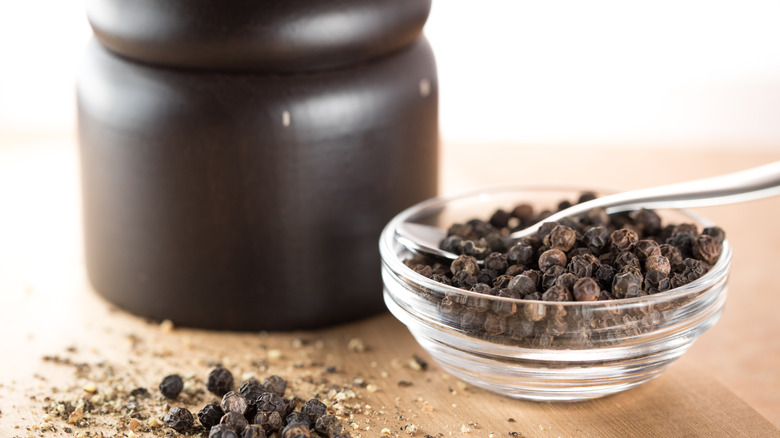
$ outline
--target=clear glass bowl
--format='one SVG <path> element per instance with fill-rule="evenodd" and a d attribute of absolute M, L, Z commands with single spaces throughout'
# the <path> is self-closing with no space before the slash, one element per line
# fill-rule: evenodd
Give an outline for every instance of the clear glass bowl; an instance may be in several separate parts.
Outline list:
<path fill-rule="evenodd" d="M 538 208 L 553 209 L 563 199 L 574 201 L 584 189 L 501 187 L 455 196 L 430 199 L 405 210 L 388 223 L 379 240 L 385 303 L 394 316 L 404 323 L 421 346 L 447 371 L 470 384 L 510 397 L 546 401 L 574 401 L 604 396 L 631 388 L 660 375 L 673 360 L 681 356 L 701 334 L 714 325 L 720 316 L 727 294 L 727 278 L 731 260 L 731 250 L 728 240 L 724 242 L 721 256 L 714 266 L 701 278 L 682 287 L 643 297 L 618 300 L 587 302 L 553 302 L 524 300 L 485 295 L 442 284 L 418 274 L 403 263 L 413 255 L 397 238 L 396 228 L 405 221 L 439 226 L 445 229 L 451 224 L 475 218 L 487 219 L 497 208 L 510 209 L 520 203 L 529 203 Z M 658 210 L 665 224 L 695 223 L 702 228 L 713 224 L 685 210 Z M 491 318 L 502 318 L 505 329 L 501 334 L 489 336 L 478 325 Z M 500 306 L 510 306 L 514 314 L 503 318 L 492 311 Z M 440 305 L 445 297 L 459 309 Z"/>

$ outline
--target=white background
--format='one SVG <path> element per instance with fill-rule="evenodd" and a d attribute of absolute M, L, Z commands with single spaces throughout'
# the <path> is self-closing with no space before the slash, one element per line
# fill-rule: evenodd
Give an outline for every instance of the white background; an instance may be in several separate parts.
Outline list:
<path fill-rule="evenodd" d="M 733 1 L 598 1 L 436 0 L 425 31 L 435 50 L 439 69 L 442 137 L 445 142 L 506 142 L 533 144 L 723 147 L 780 148 L 780 1 L 761 0 Z M 72 132 L 74 124 L 74 86 L 84 46 L 91 33 L 84 16 L 82 0 L 4 0 L 0 2 L 0 131 L 27 132 Z"/>

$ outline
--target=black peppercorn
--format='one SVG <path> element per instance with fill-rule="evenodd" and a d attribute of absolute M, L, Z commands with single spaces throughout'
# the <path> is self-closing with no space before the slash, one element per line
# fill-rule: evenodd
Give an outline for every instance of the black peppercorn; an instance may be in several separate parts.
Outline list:
<path fill-rule="evenodd" d="M 476 292 L 484 294 L 488 294 L 491 292 L 492 288 L 490 285 L 483 283 L 477 283 L 469 290 Z"/>
<path fill-rule="evenodd" d="M 512 216 L 526 223 L 533 220 L 534 212 L 534 208 L 529 204 L 524 203 L 516 206 L 514 208 L 511 212 L 511 216 Z"/>
<path fill-rule="evenodd" d="M 611 290 L 613 280 L 615 272 L 614 268 L 609 264 L 601 263 L 592 276 L 599 284 L 602 289 L 607 289 Z"/>
<path fill-rule="evenodd" d="M 282 434 L 282 438 L 310 438 L 311 434 L 309 428 L 305 425 L 301 423 L 292 423 L 283 428 Z"/>
<path fill-rule="evenodd" d="M 678 248 L 670 244 L 660 244 L 661 255 L 667 258 L 670 263 L 672 270 L 677 270 L 678 266 L 682 265 L 683 258 Z"/>
<path fill-rule="evenodd" d="M 701 234 L 706 235 L 712 236 L 717 240 L 722 243 L 725 239 L 725 234 L 724 230 L 716 226 L 708 227 L 703 229 Z"/>
<path fill-rule="evenodd" d="M 467 330 L 473 330 L 482 327 L 484 323 L 484 313 L 476 310 L 472 308 L 465 308 L 460 315 L 460 326 Z"/>
<path fill-rule="evenodd" d="M 553 285 L 542 294 L 542 300 L 547 301 L 571 301 L 573 298 L 571 292 L 563 286 L 559 285 Z"/>
<path fill-rule="evenodd" d="M 591 192 L 584 192 L 582 193 L 581 193 L 577 201 L 578 204 L 590 201 L 596 199 L 596 197 L 595 193 Z"/>
<path fill-rule="evenodd" d="M 258 412 L 278 412 L 282 417 L 282 418 L 286 416 L 288 406 L 284 399 L 276 393 L 266 392 L 260 396 L 256 402 Z"/>
<path fill-rule="evenodd" d="M 565 287 L 568 291 L 572 291 L 574 285 L 578 278 L 577 276 L 569 272 L 564 272 L 555 279 L 555 284 Z"/>
<path fill-rule="evenodd" d="M 652 210 L 644 209 L 639 209 L 630 212 L 629 216 L 634 223 L 634 226 L 644 235 L 655 235 L 661 228 L 662 222 L 660 216 Z"/>
<path fill-rule="evenodd" d="M 461 308 L 460 304 L 456 303 L 451 297 L 445 296 L 440 303 L 438 307 L 439 311 L 444 315 L 448 316 L 453 317 L 457 316 L 460 312 Z"/>
<path fill-rule="evenodd" d="M 184 432 L 192 426 L 194 419 L 192 413 L 187 409 L 183 407 L 177 407 L 170 410 L 163 418 L 164 423 L 169 427 L 179 432 Z"/>
<path fill-rule="evenodd" d="M 244 415 L 246 412 L 248 404 L 246 398 L 238 392 L 230 391 L 223 396 L 220 405 L 224 412 L 235 412 Z"/>
<path fill-rule="evenodd" d="M 476 258 L 464 254 L 455 259 L 452 263 L 450 269 L 453 275 L 457 275 L 461 272 L 464 272 L 470 275 L 476 275 L 480 268 L 477 262 Z"/>
<path fill-rule="evenodd" d="M 661 255 L 655 255 L 647 258 L 645 262 L 645 270 L 649 271 L 653 270 L 658 271 L 666 276 L 670 275 L 671 269 L 671 265 L 668 259 Z"/>
<path fill-rule="evenodd" d="M 492 300 L 490 304 L 490 310 L 499 316 L 503 317 L 510 316 L 516 313 L 516 304 L 510 301 L 496 300 Z M 521 298 L 521 295 L 517 292 L 507 288 L 502 288 L 495 291 L 494 295 L 499 297 L 516 299 Z"/>
<path fill-rule="evenodd" d="M 609 216 L 604 208 L 594 208 L 585 213 L 584 217 L 580 219 L 583 224 L 594 226 L 606 225 L 610 222 Z"/>
<path fill-rule="evenodd" d="M 478 283 L 491 284 L 497 278 L 499 274 L 495 270 L 483 268 L 475 275 L 475 278 Z"/>
<path fill-rule="evenodd" d="M 508 287 L 508 283 L 514 278 L 508 275 L 500 275 L 494 279 L 492 283 L 493 287 L 504 288 Z"/>
<path fill-rule="evenodd" d="M 554 228 L 558 226 L 558 224 L 554 222 L 544 222 L 539 228 L 536 234 L 537 238 L 542 242 L 543 242 L 546 236 L 551 233 Z"/>
<path fill-rule="evenodd" d="M 616 298 L 631 298 L 639 296 L 642 289 L 642 276 L 634 270 L 629 267 L 629 268 L 622 270 L 614 276 L 612 287 L 612 294 Z"/>
<path fill-rule="evenodd" d="M 211 438 L 239 438 L 240 435 L 232 428 L 226 424 L 217 424 L 210 429 L 208 437 Z"/>
<path fill-rule="evenodd" d="M 599 253 L 610 243 L 610 232 L 605 226 L 596 226 L 586 230 L 583 234 L 583 244 L 593 251 Z"/>
<path fill-rule="evenodd" d="M 491 225 L 489 223 L 479 219 L 472 219 L 467 222 L 467 225 L 470 226 L 473 231 L 479 238 L 484 237 L 489 234 L 497 230 Z"/>
<path fill-rule="evenodd" d="M 331 437 L 338 433 L 342 432 L 343 426 L 334 415 L 322 415 L 315 423 L 314 429 L 320 434 L 325 435 Z"/>
<path fill-rule="evenodd" d="M 629 267 L 639 269 L 641 266 L 639 259 L 630 251 L 622 251 L 617 254 L 614 258 L 613 262 L 613 266 L 619 270 L 625 267 Z"/>
<path fill-rule="evenodd" d="M 571 228 L 564 225 L 557 225 L 548 235 L 544 237 L 543 242 L 545 245 L 553 249 L 557 249 L 566 252 L 572 248 L 576 242 L 576 232 Z"/>
<path fill-rule="evenodd" d="M 494 271 L 500 274 L 504 272 L 508 268 L 507 256 L 498 252 L 493 252 L 488 255 L 485 259 L 483 265 L 485 269 L 489 269 Z"/>
<path fill-rule="evenodd" d="M 546 272 L 549 267 L 555 265 L 565 267 L 567 262 L 567 258 L 565 253 L 558 249 L 549 249 L 542 253 L 539 258 L 538 263 L 539 267 L 541 271 Z"/>
<path fill-rule="evenodd" d="M 455 274 L 451 280 L 451 285 L 465 289 L 469 289 L 477 284 L 477 280 L 475 276 L 470 274 L 466 270 L 462 270 Z"/>
<path fill-rule="evenodd" d="M 722 243 L 715 237 L 704 234 L 699 236 L 693 243 L 693 255 L 697 258 L 711 265 L 715 263 L 720 256 L 722 249 Z"/>
<path fill-rule="evenodd" d="M 276 375 L 272 375 L 265 379 L 262 385 L 262 389 L 268 392 L 278 395 L 279 397 L 283 397 L 287 387 L 287 381 L 281 377 Z"/>
<path fill-rule="evenodd" d="M 565 268 L 561 266 L 557 265 L 552 265 L 545 271 L 542 277 L 541 286 L 541 290 L 546 290 L 555 284 L 559 276 L 566 272 Z"/>
<path fill-rule="evenodd" d="M 539 301 L 537 300 L 542 300 L 542 293 L 538 291 L 524 297 L 524 299 L 529 300 L 534 300 Z"/>
<path fill-rule="evenodd" d="M 520 265 L 511 265 L 506 269 L 505 273 L 507 276 L 512 277 L 516 276 L 520 274 L 524 271 L 526 270 L 524 266 Z"/>
<path fill-rule="evenodd" d="M 451 235 L 444 238 L 439 245 L 442 250 L 450 252 L 456 254 L 460 254 L 461 243 L 463 242 L 463 238 L 459 236 L 455 235 Z"/>
<path fill-rule="evenodd" d="M 220 397 L 233 389 L 234 382 L 232 373 L 228 370 L 218 366 L 209 373 L 206 386 L 209 391 Z"/>
<path fill-rule="evenodd" d="M 691 282 L 699 278 L 707 272 L 708 268 L 703 261 L 691 258 L 686 258 L 681 265 L 683 269 L 682 274 L 685 279 L 687 283 Z"/>
<path fill-rule="evenodd" d="M 254 423 L 260 425 L 268 435 L 282 428 L 284 424 L 283 418 L 278 411 L 258 411 L 254 419 Z"/>
<path fill-rule="evenodd" d="M 508 226 L 508 223 L 511 217 L 510 213 L 509 213 L 501 209 L 499 209 L 494 212 L 489 221 L 492 226 L 498 228 L 504 228 Z"/>
<path fill-rule="evenodd" d="M 305 415 L 308 420 L 308 424 L 315 424 L 317 419 L 318 419 L 326 413 L 327 408 L 324 403 L 316 399 L 309 399 L 301 408 L 301 413 Z"/>
<path fill-rule="evenodd" d="M 251 404 L 262 394 L 267 391 L 263 389 L 258 381 L 254 379 L 250 379 L 250 380 L 243 382 L 239 389 L 239 393 L 244 396 L 248 403 Z"/>
<path fill-rule="evenodd" d="M 160 391 L 166 398 L 171 399 L 175 399 L 181 392 L 183 388 L 183 382 L 182 378 L 178 375 L 167 375 L 162 381 L 159 386 Z"/>
<path fill-rule="evenodd" d="M 651 256 L 658 255 L 662 255 L 661 250 L 659 245 L 657 241 L 646 239 L 638 241 L 634 248 L 633 252 L 635 256 L 636 256 L 640 263 L 644 263 L 647 258 Z"/>
<path fill-rule="evenodd" d="M 683 258 L 693 257 L 693 245 L 697 235 L 697 229 L 695 225 L 691 224 L 677 224 L 674 228 L 670 237 L 666 239 L 666 243 L 671 244 L 678 248 Z"/>
<path fill-rule="evenodd" d="M 497 315 L 493 313 L 489 313 L 486 317 L 484 327 L 486 333 L 491 336 L 496 336 L 501 334 L 505 332 L 507 328 L 506 321 L 504 317 Z"/>
<path fill-rule="evenodd" d="M 499 232 L 494 232 L 487 235 L 483 238 L 489 249 L 489 252 L 498 252 L 502 253 L 506 252 L 507 248 L 506 242 L 504 238 Z"/>
<path fill-rule="evenodd" d="M 591 277 L 600 264 L 599 260 L 593 255 L 588 253 L 583 255 L 577 255 L 572 257 L 567 266 L 567 270 L 578 278 Z"/>
<path fill-rule="evenodd" d="M 433 274 L 433 270 L 431 266 L 429 265 L 420 264 L 416 264 L 411 267 L 412 270 L 421 275 L 428 278 L 432 276 Z"/>
<path fill-rule="evenodd" d="M 244 415 L 237 412 L 230 411 L 225 414 L 220 420 L 220 424 L 226 424 L 228 425 L 237 432 L 240 433 L 248 426 L 249 422 L 244 416 Z"/>
<path fill-rule="evenodd" d="M 576 301 L 596 301 L 601 293 L 601 289 L 597 282 L 592 278 L 587 277 L 583 278 L 579 278 L 572 288 L 572 295 Z"/>
<path fill-rule="evenodd" d="M 507 288 L 518 293 L 521 297 L 524 296 L 529 295 L 534 292 L 536 292 L 536 285 L 535 281 L 525 274 L 521 274 L 514 277 L 508 282 Z"/>
<path fill-rule="evenodd" d="M 262 427 L 258 425 L 254 424 L 249 424 L 244 430 L 241 435 L 241 438 L 267 438 L 267 435 Z"/>
<path fill-rule="evenodd" d="M 644 278 L 644 290 L 649 294 L 653 294 L 665 291 L 671 289 L 671 282 L 667 275 L 659 271 L 653 270 L 648 270 Z"/>
<path fill-rule="evenodd" d="M 207 429 L 217 425 L 224 414 L 223 409 L 219 405 L 215 404 L 208 404 L 201 409 L 197 414 L 199 420 L 202 425 Z"/>
<path fill-rule="evenodd" d="M 447 236 L 456 236 L 462 239 L 472 239 L 477 238 L 477 236 L 469 225 L 465 224 L 457 224 L 457 223 L 450 226 L 447 231 Z"/>
<path fill-rule="evenodd" d="M 430 278 L 433 280 L 443 284 L 450 285 L 452 284 L 450 278 L 445 275 L 433 274 Z"/>
<path fill-rule="evenodd" d="M 635 245 L 639 240 L 639 236 L 635 230 L 628 228 L 621 228 L 611 233 L 610 240 L 611 247 L 617 251 L 631 251 Z"/>
<path fill-rule="evenodd" d="M 460 244 L 458 253 L 474 257 L 478 259 L 482 259 L 490 252 L 490 248 L 487 242 L 483 237 L 478 240 L 463 240 Z"/>

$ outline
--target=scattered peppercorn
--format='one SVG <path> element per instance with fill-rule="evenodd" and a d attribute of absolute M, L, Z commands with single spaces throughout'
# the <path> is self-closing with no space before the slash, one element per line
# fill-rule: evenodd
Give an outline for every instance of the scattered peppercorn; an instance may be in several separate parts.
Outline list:
<path fill-rule="evenodd" d="M 220 419 L 220 424 L 226 424 L 228 425 L 237 432 L 240 433 L 247 427 L 249 423 L 243 414 L 237 412 L 229 411 Z"/>
<path fill-rule="evenodd" d="M 314 427 L 315 431 L 323 435 L 327 436 L 332 437 L 341 432 L 343 427 L 336 417 L 332 415 L 322 415 L 316 422 Z"/>
<path fill-rule="evenodd" d="M 268 392 L 263 389 L 258 381 L 254 379 L 250 379 L 250 380 L 243 382 L 239 389 L 239 393 L 244 396 L 248 403 L 251 404 L 265 392 Z"/>
<path fill-rule="evenodd" d="M 282 432 L 282 438 L 310 438 L 311 434 L 308 427 L 302 423 L 291 423 L 284 428 Z"/>
<path fill-rule="evenodd" d="M 254 424 L 249 424 L 244 430 L 241 435 L 241 438 L 268 438 L 263 428 L 258 425 Z"/>
<path fill-rule="evenodd" d="M 162 381 L 159 386 L 160 391 L 166 398 L 171 399 L 175 399 L 179 395 L 183 388 L 183 381 L 181 377 L 174 374 L 165 377 Z"/>
<path fill-rule="evenodd" d="M 192 413 L 187 409 L 183 407 L 177 407 L 170 410 L 169 413 L 164 416 L 163 421 L 169 427 L 179 432 L 184 432 L 192 426 L 194 419 Z"/>
<path fill-rule="evenodd" d="M 301 413 L 306 416 L 307 420 L 307 424 L 315 424 L 317 419 L 318 419 L 326 413 L 327 408 L 324 403 L 316 399 L 311 399 L 304 403 L 301 409 Z"/>
<path fill-rule="evenodd" d="M 227 424 L 217 424 L 210 429 L 208 437 L 211 438 L 239 438 L 239 434 Z"/>
<path fill-rule="evenodd" d="M 208 404 L 201 409 L 197 414 L 199 420 L 202 425 L 207 429 L 219 424 L 220 419 L 224 416 L 224 411 L 219 405 L 215 404 Z"/>
<path fill-rule="evenodd" d="M 232 373 L 228 370 L 218 366 L 209 373 L 207 383 L 207 389 L 211 392 L 220 397 L 233 389 L 234 381 Z"/>
<path fill-rule="evenodd" d="M 230 391 L 223 396 L 220 406 L 224 412 L 235 412 L 243 416 L 246 412 L 248 404 L 246 398 L 238 392 Z"/>

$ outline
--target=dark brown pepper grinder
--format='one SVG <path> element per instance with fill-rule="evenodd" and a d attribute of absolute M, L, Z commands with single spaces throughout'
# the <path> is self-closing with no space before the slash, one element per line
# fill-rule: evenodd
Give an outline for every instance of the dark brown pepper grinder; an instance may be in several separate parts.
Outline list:
<path fill-rule="evenodd" d="M 237 43 L 216 34 L 203 44 L 209 47 L 200 57 L 175 50 L 199 32 L 192 19 L 200 2 L 170 1 L 179 14 L 161 15 L 160 20 L 180 20 L 174 40 L 144 27 L 128 37 L 116 22 L 92 22 L 98 38 L 87 48 L 85 68 L 79 82 L 78 97 L 86 255 L 89 278 L 98 292 L 124 309 L 154 319 L 169 319 L 180 325 L 229 330 L 279 330 L 312 328 L 349 321 L 378 313 L 384 309 L 377 242 L 382 226 L 402 209 L 437 193 L 438 91 L 433 53 L 420 33 L 430 2 L 395 1 L 397 22 L 385 30 L 397 39 L 341 41 L 343 51 L 331 40 L 334 63 L 323 62 L 314 43 L 298 37 L 294 55 L 275 43 L 248 58 L 227 56 L 252 46 L 247 31 L 246 15 L 263 22 L 260 4 L 273 11 L 288 10 L 314 29 L 299 29 L 304 35 L 323 33 L 321 13 L 340 14 L 342 25 L 361 29 L 370 22 L 348 22 L 374 17 L 387 1 L 207 2 L 223 20 L 243 20 L 243 28 L 236 24 Z M 129 16 L 149 16 L 162 1 L 89 0 L 89 17 L 136 8 Z M 171 52 L 151 56 L 140 47 L 156 38 Z M 230 53 L 214 58 L 215 47 Z M 235 8 L 256 8 L 242 15 Z M 419 4 L 427 5 L 421 20 Z M 275 31 L 259 24 L 265 33 Z M 279 32 L 292 28 L 280 25 Z"/>

